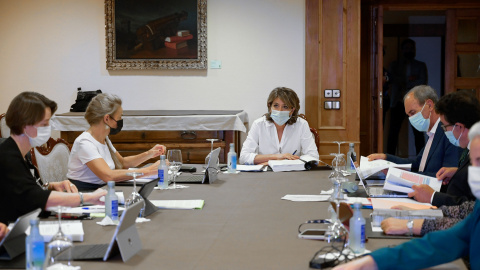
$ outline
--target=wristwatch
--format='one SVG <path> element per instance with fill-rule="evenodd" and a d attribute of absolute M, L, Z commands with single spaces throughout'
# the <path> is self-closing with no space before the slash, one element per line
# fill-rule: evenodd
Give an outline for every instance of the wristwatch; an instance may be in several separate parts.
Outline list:
<path fill-rule="evenodd" d="M 413 228 L 414 222 L 413 220 L 409 220 L 407 223 L 407 227 L 409 230 L 409 231 L 408 235 L 411 236 L 413 235 Z"/>

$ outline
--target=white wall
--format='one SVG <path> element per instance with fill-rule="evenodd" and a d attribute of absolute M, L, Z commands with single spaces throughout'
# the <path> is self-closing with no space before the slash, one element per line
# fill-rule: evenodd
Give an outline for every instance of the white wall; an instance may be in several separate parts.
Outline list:
<path fill-rule="evenodd" d="M 132 71 L 106 71 L 104 0 L 0 0 L 0 113 L 5 112 L 12 98 L 22 91 L 37 91 L 60 103 L 57 113 L 67 112 L 74 101 L 77 87 L 87 90 L 101 90 L 119 95 L 123 100 L 125 110 L 158 109 L 245 109 L 251 122 L 266 112 L 266 99 L 270 91 L 277 86 L 286 86 L 295 90 L 301 101 L 301 112 L 304 112 L 305 58 L 305 1 L 291 0 L 208 0 L 208 60 L 222 60 L 222 69 L 172 71 L 164 70 Z"/>

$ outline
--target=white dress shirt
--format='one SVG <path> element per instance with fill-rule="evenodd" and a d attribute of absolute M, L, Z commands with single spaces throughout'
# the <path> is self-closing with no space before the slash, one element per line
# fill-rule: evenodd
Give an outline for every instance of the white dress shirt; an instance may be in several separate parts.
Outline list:
<path fill-rule="evenodd" d="M 435 133 L 436 130 L 440 121 L 440 118 L 438 118 L 435 124 L 429 132 L 427 132 L 427 134 L 429 138 L 425 147 L 419 167 L 419 172 L 423 172 L 425 167 L 426 161 L 427 158 L 433 141 Z"/>
<path fill-rule="evenodd" d="M 281 140 L 279 140 L 276 128 L 274 123 L 267 120 L 265 116 L 263 116 L 253 122 L 252 126 L 244 143 L 240 155 L 240 164 L 245 164 L 249 165 L 254 164 L 254 159 L 257 154 L 264 155 L 268 154 L 293 153 L 298 156 L 305 155 L 309 155 L 317 159 L 319 158 L 318 150 L 315 144 L 314 138 L 311 132 L 307 121 L 298 117 L 296 123 L 291 125 L 287 124 L 283 132 Z"/>

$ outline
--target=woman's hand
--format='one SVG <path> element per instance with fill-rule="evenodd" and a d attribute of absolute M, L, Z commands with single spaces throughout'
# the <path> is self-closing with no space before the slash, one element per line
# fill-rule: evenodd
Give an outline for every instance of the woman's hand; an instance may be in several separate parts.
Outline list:
<path fill-rule="evenodd" d="M 373 257 L 367 255 L 358 259 L 356 259 L 345 264 L 342 264 L 332 269 L 334 270 L 376 270 L 379 268 L 378 267 L 376 263 L 373 259 Z"/>
<path fill-rule="evenodd" d="M 151 165 L 147 167 L 142 169 L 142 171 L 146 177 L 148 175 L 153 175 L 158 173 L 158 167 L 160 164 L 160 160 L 157 160 L 156 162 Z"/>
<path fill-rule="evenodd" d="M 152 158 L 154 158 L 161 155 L 165 155 L 166 151 L 166 147 L 163 145 L 156 144 L 152 149 L 151 149 L 147 151 L 151 157 Z"/>
<path fill-rule="evenodd" d="M 277 160 L 286 160 L 284 159 L 291 160 L 296 160 L 300 158 L 299 156 L 288 153 L 283 153 L 285 154 L 277 154 L 276 157 Z"/>
<path fill-rule="evenodd" d="M 0 240 L 1 240 L 5 237 L 8 232 L 9 231 L 7 226 L 5 224 L 1 223 L 0 224 Z"/>
<path fill-rule="evenodd" d="M 407 225 L 408 220 L 399 219 L 393 218 L 387 218 L 381 222 L 381 227 L 385 234 L 401 235 L 405 234 L 409 232 L 409 228 L 408 230 Z"/>
<path fill-rule="evenodd" d="M 68 180 L 63 180 L 65 181 L 57 182 L 49 182 L 49 189 L 61 192 L 74 193 L 78 193 L 78 190 L 76 186 Z"/>
<path fill-rule="evenodd" d="M 107 191 L 103 189 L 100 188 L 91 193 L 85 193 L 83 194 L 84 198 L 84 203 L 87 203 L 97 205 L 104 205 L 104 202 L 99 199 L 107 194 Z"/>

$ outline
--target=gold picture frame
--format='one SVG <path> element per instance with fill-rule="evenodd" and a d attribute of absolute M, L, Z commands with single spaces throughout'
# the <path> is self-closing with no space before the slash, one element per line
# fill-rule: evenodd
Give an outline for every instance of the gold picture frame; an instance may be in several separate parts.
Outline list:
<path fill-rule="evenodd" d="M 106 55 L 106 70 L 179 69 L 207 69 L 207 0 L 152 0 L 148 1 L 128 0 L 105 0 Z"/>

